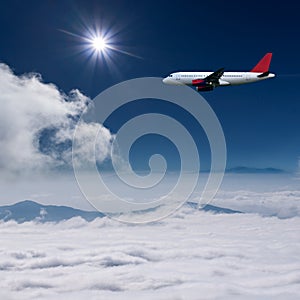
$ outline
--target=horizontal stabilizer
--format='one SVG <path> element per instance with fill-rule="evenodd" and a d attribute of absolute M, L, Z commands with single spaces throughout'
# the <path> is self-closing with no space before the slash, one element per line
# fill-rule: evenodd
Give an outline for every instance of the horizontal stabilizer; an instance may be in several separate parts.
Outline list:
<path fill-rule="evenodd" d="M 260 74 L 256 77 L 261 78 L 266 77 L 271 73 L 268 71 L 266 72 L 265 72 L 261 74 Z"/>

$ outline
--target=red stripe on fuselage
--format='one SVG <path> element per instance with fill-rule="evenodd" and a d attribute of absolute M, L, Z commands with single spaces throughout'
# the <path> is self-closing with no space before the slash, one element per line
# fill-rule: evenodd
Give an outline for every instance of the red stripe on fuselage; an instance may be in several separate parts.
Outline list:
<path fill-rule="evenodd" d="M 205 80 L 199 79 L 194 79 L 196 80 L 192 80 L 192 85 L 196 86 L 205 84 Z"/>

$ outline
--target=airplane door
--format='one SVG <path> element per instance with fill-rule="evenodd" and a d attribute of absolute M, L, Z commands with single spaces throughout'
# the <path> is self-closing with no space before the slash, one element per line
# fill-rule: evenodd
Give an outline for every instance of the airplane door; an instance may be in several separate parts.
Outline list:
<path fill-rule="evenodd" d="M 247 73 L 245 73 L 246 77 L 246 81 L 249 81 L 250 79 L 250 75 Z"/>

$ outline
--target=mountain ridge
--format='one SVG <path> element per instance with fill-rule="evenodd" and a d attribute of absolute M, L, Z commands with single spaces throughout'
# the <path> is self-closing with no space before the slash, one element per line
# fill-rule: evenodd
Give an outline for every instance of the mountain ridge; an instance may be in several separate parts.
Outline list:
<path fill-rule="evenodd" d="M 91 221 L 98 217 L 102 217 L 105 215 L 97 211 L 86 211 L 66 206 L 49 205 L 45 205 L 35 202 L 31 200 L 23 200 L 25 201 L 18 202 L 12 205 L 0 206 L 0 220 L 6 221 L 13 220 L 17 221 L 19 223 L 30 221 L 51 222 L 57 222 L 79 216 L 80 217 L 87 221 Z"/>
<path fill-rule="evenodd" d="M 258 174 L 256 173 L 267 174 L 280 174 L 285 173 L 287 172 L 281 169 L 271 167 L 263 168 L 247 167 L 243 166 L 240 166 L 236 167 L 230 168 L 226 170 L 226 173 L 253 173 Z"/>
<path fill-rule="evenodd" d="M 97 218 L 101 218 L 106 215 L 102 213 L 97 211 L 86 211 L 66 206 L 48 205 L 44 205 L 31 200 L 24 200 L 11 205 L 0 206 L 0 221 L 8 221 L 13 220 L 19 223 L 34 221 L 43 223 L 48 222 L 58 222 L 70 219 L 74 217 L 80 217 L 89 222 L 90 222 Z M 242 212 L 233 210 L 226 208 L 219 207 L 208 204 L 200 208 L 202 210 L 206 212 L 210 212 L 216 214 L 223 214 L 242 213 Z M 186 202 L 185 205 L 198 210 L 198 203 Z"/>

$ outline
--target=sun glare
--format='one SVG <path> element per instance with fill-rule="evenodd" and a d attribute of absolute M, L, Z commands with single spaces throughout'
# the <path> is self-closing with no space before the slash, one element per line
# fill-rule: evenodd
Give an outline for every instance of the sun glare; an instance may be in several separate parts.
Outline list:
<path fill-rule="evenodd" d="M 95 50 L 100 52 L 105 50 L 107 48 L 107 44 L 104 38 L 100 37 L 95 37 L 92 41 L 92 45 Z"/>
<path fill-rule="evenodd" d="M 130 56 L 141 59 L 141 57 L 136 55 L 121 48 L 120 43 L 115 36 L 119 36 L 119 31 L 115 31 L 111 28 L 108 30 L 95 26 L 90 27 L 85 24 L 83 30 L 85 32 L 84 36 L 79 34 L 60 29 L 63 33 L 67 34 L 81 41 L 81 45 L 79 45 L 77 52 L 79 54 L 84 54 L 88 61 L 98 62 L 100 61 L 104 62 L 111 67 L 115 67 L 114 62 L 116 55 L 125 55 Z"/>

